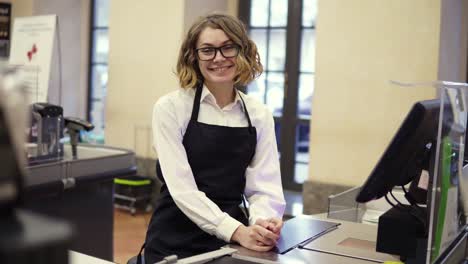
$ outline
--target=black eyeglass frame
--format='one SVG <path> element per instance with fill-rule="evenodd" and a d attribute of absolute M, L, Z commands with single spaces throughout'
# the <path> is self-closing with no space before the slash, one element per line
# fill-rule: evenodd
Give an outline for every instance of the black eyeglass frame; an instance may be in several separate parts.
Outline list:
<path fill-rule="evenodd" d="M 232 43 L 228 44 L 227 44 L 220 47 L 204 47 L 195 49 L 195 51 L 197 58 L 201 61 L 209 61 L 213 60 L 216 56 L 218 51 L 219 51 L 221 55 L 225 58 L 233 58 L 238 56 L 241 48 L 239 45 Z M 198 51 L 204 49 L 214 49 L 214 55 L 209 59 L 201 59 Z M 224 48 L 228 46 L 233 46 L 236 50 L 237 51 L 235 55 L 231 56 L 225 56 L 225 55 L 222 50 Z"/>

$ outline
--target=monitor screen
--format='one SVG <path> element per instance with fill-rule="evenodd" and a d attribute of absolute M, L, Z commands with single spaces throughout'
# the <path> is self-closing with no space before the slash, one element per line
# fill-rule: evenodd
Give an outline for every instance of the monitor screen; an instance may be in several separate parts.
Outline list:
<path fill-rule="evenodd" d="M 436 145 L 437 138 L 440 103 L 439 98 L 434 100 L 420 101 L 415 104 L 407 115 L 405 119 L 377 164 L 364 184 L 356 198 L 357 202 L 364 203 L 384 196 L 396 186 L 403 186 L 415 179 L 419 179 L 422 169 L 428 170 L 431 148 Z"/>

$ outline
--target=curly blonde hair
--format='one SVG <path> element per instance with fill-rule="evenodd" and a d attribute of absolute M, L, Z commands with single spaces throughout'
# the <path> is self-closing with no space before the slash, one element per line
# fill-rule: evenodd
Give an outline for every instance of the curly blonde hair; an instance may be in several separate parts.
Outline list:
<path fill-rule="evenodd" d="M 223 30 L 230 40 L 240 46 L 239 54 L 236 58 L 236 73 L 234 83 L 237 86 L 244 86 L 259 76 L 263 72 L 263 68 L 255 43 L 250 39 L 242 22 L 233 16 L 222 14 L 212 14 L 207 16 L 199 18 L 190 28 L 180 48 L 176 71 L 179 81 L 181 87 L 186 88 L 194 88 L 198 85 L 204 83 L 204 78 L 199 68 L 195 49 L 200 33 L 207 27 Z"/>

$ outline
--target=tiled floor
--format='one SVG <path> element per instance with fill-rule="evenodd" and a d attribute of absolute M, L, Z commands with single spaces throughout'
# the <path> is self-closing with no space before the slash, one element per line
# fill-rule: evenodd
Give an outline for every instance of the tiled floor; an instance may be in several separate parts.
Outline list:
<path fill-rule="evenodd" d="M 133 216 L 128 212 L 123 210 L 115 209 L 114 214 L 114 262 L 124 264 L 126 264 L 128 259 L 136 255 L 139 251 L 144 241 L 147 228 L 152 213 L 139 213 Z M 302 194 L 297 192 L 285 191 L 285 196 L 287 203 L 285 215 L 285 218 L 289 218 L 298 214 L 302 214 Z"/>

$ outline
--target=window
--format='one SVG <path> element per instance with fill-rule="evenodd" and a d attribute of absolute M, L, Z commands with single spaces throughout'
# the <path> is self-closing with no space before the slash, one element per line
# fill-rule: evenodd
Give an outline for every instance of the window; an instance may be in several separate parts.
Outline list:
<path fill-rule="evenodd" d="M 91 6 L 91 18 L 90 51 L 89 83 L 88 98 L 88 119 L 95 125 L 95 129 L 91 133 L 87 135 L 89 141 L 97 143 L 104 143 L 105 113 L 105 105 L 108 80 L 108 60 L 109 42 L 108 35 L 109 27 L 108 23 L 109 7 L 109 0 L 93 0 Z"/>
<path fill-rule="evenodd" d="M 283 182 L 286 188 L 296 190 L 301 188 L 304 181 L 308 178 L 309 158 L 309 137 L 312 99 L 314 87 L 315 59 L 315 22 L 317 11 L 317 5 L 316 0 L 251 0 L 239 2 L 239 16 L 247 26 L 250 35 L 257 45 L 261 60 L 264 66 L 264 74 L 247 86 L 247 93 L 265 103 L 273 113 L 275 120 L 275 127 L 279 150 Z"/>

